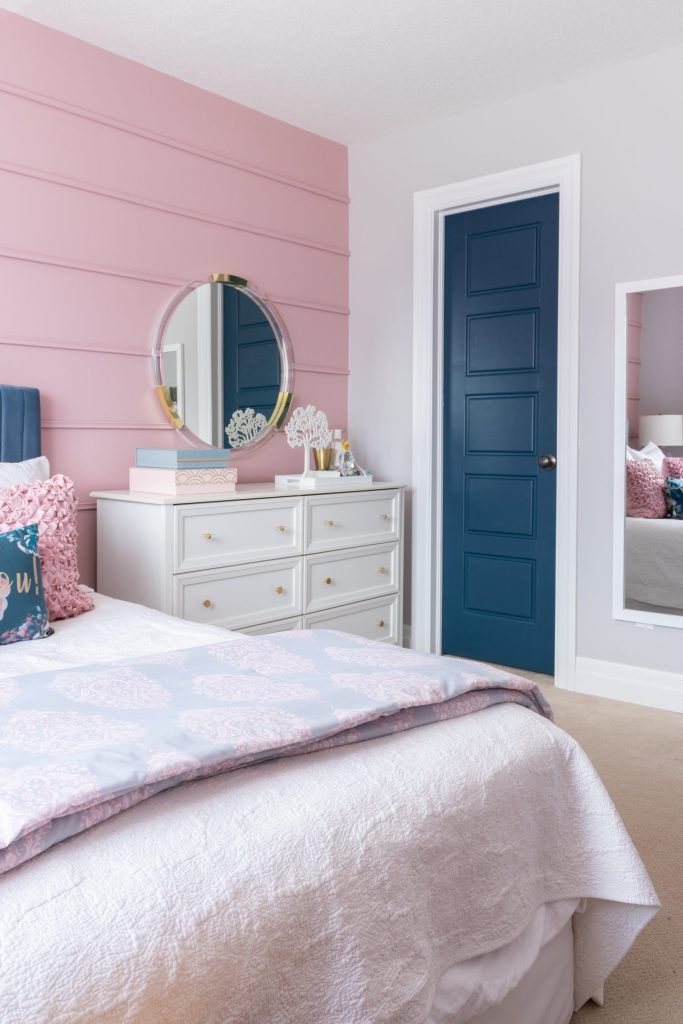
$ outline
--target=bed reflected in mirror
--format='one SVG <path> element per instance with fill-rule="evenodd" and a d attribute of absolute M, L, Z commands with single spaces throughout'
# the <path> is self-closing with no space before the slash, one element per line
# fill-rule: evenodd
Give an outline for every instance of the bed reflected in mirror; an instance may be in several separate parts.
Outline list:
<path fill-rule="evenodd" d="M 614 616 L 658 624 L 683 626 L 683 455 L 683 277 L 633 283 L 617 287 L 617 434 L 615 501 L 615 551 Z"/>

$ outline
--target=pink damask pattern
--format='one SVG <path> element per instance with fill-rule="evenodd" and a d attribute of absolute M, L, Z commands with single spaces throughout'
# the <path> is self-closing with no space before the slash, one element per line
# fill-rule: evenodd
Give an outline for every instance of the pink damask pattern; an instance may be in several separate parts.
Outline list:
<path fill-rule="evenodd" d="M 152 754 L 148 759 L 148 767 L 147 782 L 151 783 L 194 772 L 202 766 L 199 759 L 187 753 L 180 751 L 165 751 Z"/>
<path fill-rule="evenodd" d="M 50 620 L 73 617 L 93 608 L 92 597 L 78 589 L 79 577 L 77 558 L 77 530 L 76 519 L 77 499 L 72 481 L 59 474 L 47 480 L 0 489 L 0 532 L 5 532 L 22 525 L 38 523 L 38 544 L 43 586 Z"/>
<path fill-rule="evenodd" d="M 436 656 L 422 654 L 384 643 L 370 641 L 368 646 L 356 648 L 346 647 L 325 647 L 326 656 L 335 661 L 372 667 L 389 668 L 396 666 L 412 667 L 433 666 L 437 664 Z"/>
<path fill-rule="evenodd" d="M 145 736 L 145 728 L 133 722 L 77 712 L 25 710 L 14 712 L 0 731 L 0 743 L 12 748 L 40 754 L 58 754 L 94 748 L 109 744 L 137 743 Z"/>
<path fill-rule="evenodd" d="M 411 672 L 391 671 L 364 674 L 344 673 L 335 673 L 330 677 L 334 685 L 355 691 L 375 700 L 385 700 L 391 705 L 402 704 L 407 707 L 434 703 L 444 700 L 446 696 L 442 687 L 436 679 Z"/>
<path fill-rule="evenodd" d="M 250 669 L 266 675 L 277 676 L 285 674 L 295 674 L 301 672 L 315 672 L 315 664 L 312 660 L 277 646 L 267 639 L 256 637 L 245 637 L 235 639 L 208 649 L 210 654 L 218 660 L 240 669 Z"/>
<path fill-rule="evenodd" d="M 193 677 L 191 686 L 194 693 L 213 699 L 228 701 L 253 701 L 259 703 L 278 703 L 299 700 L 320 700 L 316 691 L 300 683 L 283 681 L 262 676 L 242 675 L 210 675 Z"/>
<path fill-rule="evenodd" d="M 176 721 L 179 726 L 212 742 L 233 745 L 237 755 L 254 753 L 308 740 L 311 736 L 311 730 L 303 720 L 288 712 L 279 709 L 249 708 L 208 709 L 190 710 L 178 714 Z"/>
<path fill-rule="evenodd" d="M 162 710 L 170 705 L 171 697 L 170 692 L 154 680 L 131 666 L 123 665 L 100 669 L 96 672 L 65 672 L 57 674 L 48 685 L 49 688 L 76 702 L 89 704 L 98 707 L 120 709 L 155 709 Z"/>
<path fill-rule="evenodd" d="M 77 811 L 95 799 L 99 792 L 95 777 L 86 766 L 68 763 L 50 765 L 46 768 L 29 765 L 3 771 L 0 775 L 0 844 L 6 845 L 15 840 L 20 833 L 43 825 L 56 817 Z"/>
<path fill-rule="evenodd" d="M 628 460 L 626 464 L 627 474 L 627 513 L 628 517 L 653 519 L 664 518 L 667 510 L 663 478 L 654 463 L 649 459 Z"/>

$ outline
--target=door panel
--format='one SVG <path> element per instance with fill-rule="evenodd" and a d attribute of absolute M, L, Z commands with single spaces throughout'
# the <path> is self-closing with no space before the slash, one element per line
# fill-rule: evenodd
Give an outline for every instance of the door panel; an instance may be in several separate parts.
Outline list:
<path fill-rule="evenodd" d="M 552 673 L 554 656 L 555 522 L 555 472 L 538 468 L 539 455 L 556 453 L 556 415 L 558 196 L 550 195 L 447 216 L 445 230 L 444 303 L 443 652 Z"/>
<path fill-rule="evenodd" d="M 232 287 L 223 287 L 223 357 L 224 377 L 223 386 L 224 420 L 226 426 L 235 410 L 250 407 L 269 419 L 277 402 L 280 386 L 281 371 L 279 350 L 272 329 L 265 316 L 252 300 L 242 292 Z"/>

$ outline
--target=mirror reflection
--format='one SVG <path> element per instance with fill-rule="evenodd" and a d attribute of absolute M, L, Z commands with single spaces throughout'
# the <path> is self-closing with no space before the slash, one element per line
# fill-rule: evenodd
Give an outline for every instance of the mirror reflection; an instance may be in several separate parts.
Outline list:
<path fill-rule="evenodd" d="M 166 398 L 184 427 L 202 441 L 218 447 L 246 447 L 261 439 L 271 427 L 279 425 L 283 394 L 287 389 L 287 357 L 277 318 L 259 297 L 248 288 L 222 282 L 201 284 L 184 297 L 173 310 L 164 327 L 159 356 L 160 382 L 168 388 Z"/>
<path fill-rule="evenodd" d="M 628 442 L 626 452 L 626 512 L 624 536 L 624 607 L 631 610 L 683 617 L 683 574 L 680 567 L 683 548 L 683 350 L 683 286 L 630 293 L 626 295 L 627 405 Z"/>

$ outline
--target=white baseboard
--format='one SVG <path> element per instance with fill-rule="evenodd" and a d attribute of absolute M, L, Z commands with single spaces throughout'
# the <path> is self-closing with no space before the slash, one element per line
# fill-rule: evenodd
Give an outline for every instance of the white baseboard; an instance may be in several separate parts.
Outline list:
<path fill-rule="evenodd" d="M 577 657 L 574 689 L 578 692 L 609 698 L 659 709 L 683 713 L 683 675 L 666 671 L 581 657 Z"/>

